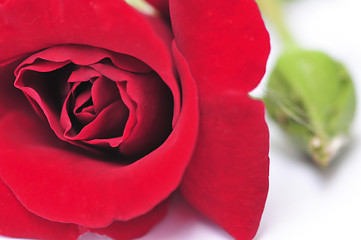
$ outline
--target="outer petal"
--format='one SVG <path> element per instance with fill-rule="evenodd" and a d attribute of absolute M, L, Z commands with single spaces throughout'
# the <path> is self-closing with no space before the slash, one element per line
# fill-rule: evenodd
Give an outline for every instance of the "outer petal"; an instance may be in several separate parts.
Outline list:
<path fill-rule="evenodd" d="M 184 197 L 201 212 L 221 226 L 232 235 L 238 239 L 251 239 L 256 233 L 263 210 L 268 190 L 268 129 L 264 119 L 264 108 L 262 103 L 248 98 L 241 91 L 231 90 L 227 92 L 221 92 L 211 97 L 205 97 L 200 99 L 201 122 L 197 145 L 191 162 L 188 167 L 180 189 Z M 181 67 L 187 64 L 174 45 L 174 50 L 177 66 Z"/>
<path fill-rule="evenodd" d="M 1 213 L 0 218 L 0 235 L 5 235 L 10 237 L 42 239 L 57 240 L 76 240 L 81 235 L 86 232 L 91 232 L 109 236 L 116 240 L 130 240 L 141 236 L 148 232 L 152 226 L 164 217 L 168 207 L 168 201 L 166 201 L 155 208 L 148 213 L 132 220 L 123 222 L 121 221 L 117 221 L 104 228 L 96 229 L 88 229 L 84 227 L 73 224 L 69 224 L 49 221 L 30 212 L 22 206 L 7 186 L 0 180 L 0 209 Z"/>
<path fill-rule="evenodd" d="M 223 100 L 210 101 L 201 108 L 203 122 L 200 126 L 200 133 L 195 152 L 191 163 L 187 169 L 181 188 L 182 193 L 188 201 L 194 205 L 197 209 L 222 227 L 237 239 L 245 240 L 253 238 L 258 228 L 268 191 L 268 132 L 264 119 L 263 104 L 241 97 L 235 93 L 217 96 Z"/>
<path fill-rule="evenodd" d="M 166 215 L 168 209 L 169 203 L 168 199 L 161 203 L 149 212 L 141 216 L 136 218 L 129 221 L 117 221 L 104 228 L 94 229 L 87 229 L 87 231 L 101 235 L 105 235 L 115 240 L 130 240 L 141 237 L 145 234 L 157 223 Z"/>
<path fill-rule="evenodd" d="M 261 103 L 248 98 L 247 92 L 256 86 L 264 73 L 265 65 L 269 50 L 268 37 L 255 2 L 251 0 L 209 1 L 176 0 L 170 2 L 171 15 L 176 45 L 173 49 L 176 60 L 178 66 L 188 63 L 199 89 L 200 103 L 200 130 L 196 148 L 191 162 L 187 169 L 181 188 L 181 192 L 186 199 L 204 214 L 217 223 L 237 239 L 251 239 L 256 233 L 268 191 L 268 131 L 264 118 L 264 108 Z"/>
<path fill-rule="evenodd" d="M 0 179 L 0 235 L 4 235 L 12 237 L 23 238 L 48 239 L 57 240 L 67 239 L 70 240 L 76 240 L 79 235 L 77 226 L 73 224 L 67 224 L 52 222 L 34 215 L 24 208 L 5 184 Z"/>
<path fill-rule="evenodd" d="M 42 0 L 31 2 L 24 0 L 11 0 L 0 4 L 0 30 L 1 34 L 0 41 L 0 62 L 24 53 L 36 51 L 51 46 L 70 43 L 90 45 L 96 47 L 100 47 L 121 53 L 128 54 L 142 60 L 151 66 L 158 64 L 165 64 L 163 57 L 152 59 L 153 56 L 163 56 L 167 54 L 162 44 L 166 43 L 169 44 L 172 37 L 166 25 L 156 18 L 147 18 L 123 1 L 113 0 L 106 1 L 96 0 L 91 1 L 85 0 L 72 1 L 70 0 L 56 0 L 52 1 Z"/>
<path fill-rule="evenodd" d="M 265 65 L 269 51 L 269 37 L 262 20 L 260 13 L 254 0 L 214 0 L 210 1 L 204 0 L 172 0 L 170 4 L 171 17 L 176 44 L 188 63 L 192 73 L 197 82 L 200 93 L 211 94 L 222 90 L 233 89 L 241 90 L 247 92 L 256 87 L 263 75 L 265 70 Z"/>

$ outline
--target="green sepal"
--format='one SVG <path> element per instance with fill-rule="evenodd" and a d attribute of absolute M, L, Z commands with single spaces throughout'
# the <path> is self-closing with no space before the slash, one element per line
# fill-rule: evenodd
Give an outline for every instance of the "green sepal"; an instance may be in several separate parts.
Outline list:
<path fill-rule="evenodd" d="M 356 103 L 355 89 L 351 78 L 344 66 L 327 55 L 321 52 L 293 48 L 286 51 L 280 56 L 273 71 L 270 76 L 264 101 L 269 115 L 273 119 L 307 151 L 320 166 L 327 166 L 331 159 L 337 154 L 339 149 L 348 133 L 353 118 L 355 113 Z"/>

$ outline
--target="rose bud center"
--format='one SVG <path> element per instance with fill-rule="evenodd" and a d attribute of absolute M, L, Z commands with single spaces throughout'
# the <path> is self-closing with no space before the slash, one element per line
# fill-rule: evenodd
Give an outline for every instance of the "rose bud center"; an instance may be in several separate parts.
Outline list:
<path fill-rule="evenodd" d="M 54 132 L 62 140 L 89 149 L 104 150 L 104 152 L 115 152 L 125 159 L 138 159 L 160 146 L 166 139 L 172 130 L 172 126 L 174 102 L 172 92 L 165 82 L 160 78 L 158 74 L 142 61 L 128 55 L 111 52 L 103 49 L 77 45 L 66 45 L 46 49 L 27 58 L 15 71 L 16 78 L 15 86 L 23 91 L 38 114 L 46 119 Z"/>

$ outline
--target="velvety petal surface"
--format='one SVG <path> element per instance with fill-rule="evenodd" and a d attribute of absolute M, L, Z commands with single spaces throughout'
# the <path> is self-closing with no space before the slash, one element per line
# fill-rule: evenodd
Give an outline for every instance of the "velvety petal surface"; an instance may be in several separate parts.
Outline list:
<path fill-rule="evenodd" d="M 227 91 L 227 89 L 236 89 L 244 91 L 245 93 L 256 87 L 263 75 L 265 70 L 265 66 L 269 51 L 269 37 L 256 4 L 254 0 L 230 0 L 226 1 L 216 0 L 211 1 L 203 0 L 175 0 L 170 2 L 170 10 L 172 23 L 176 44 L 188 63 L 192 73 L 197 82 L 201 93 L 209 94 L 220 91 Z"/>
<path fill-rule="evenodd" d="M 129 221 L 116 221 L 104 228 L 95 229 L 90 228 L 86 229 L 86 231 L 99 234 L 100 235 L 105 235 L 115 240 L 132 240 L 140 237 L 149 232 L 154 225 L 164 218 L 167 212 L 169 204 L 169 199 L 162 202 L 149 212 L 139 217 L 133 219 Z"/>
<path fill-rule="evenodd" d="M 253 0 L 212 1 L 176 0 L 170 2 L 170 10 L 175 39 L 173 51 L 178 66 L 187 63 L 198 86 L 200 110 L 200 130 L 195 151 L 180 188 L 184 197 L 201 212 L 222 227 L 237 239 L 252 239 L 257 230 L 264 206 L 268 190 L 268 137 L 268 131 L 264 118 L 264 106 L 259 102 L 248 98 L 248 91 L 254 88 L 259 82 L 264 74 L 265 66 L 269 51 L 269 39 L 256 4 Z"/>
<path fill-rule="evenodd" d="M 30 212 L 25 208 L 21 204 L 7 186 L 0 180 L 0 210 L 2 214 L 0 216 L 0 235 L 19 238 L 49 239 L 50 240 L 76 240 L 81 235 L 87 232 L 90 232 L 111 237 L 116 240 L 130 240 L 141 236 L 148 232 L 152 226 L 161 220 L 167 212 L 168 204 L 168 200 L 160 204 L 155 208 L 146 214 L 129 221 L 117 221 L 104 228 L 95 229 L 87 228 L 73 224 L 69 224 L 49 221 Z"/>
<path fill-rule="evenodd" d="M 78 236 L 78 227 L 73 224 L 67 224 L 52 222 L 34 215 L 23 207 L 5 184 L 0 179 L 0 212 L 1 210 L 0 219 L 0 235 L 21 238 L 47 239 L 60 240 L 65 239 L 76 240 Z"/>
<path fill-rule="evenodd" d="M 24 0 L 13 0 L 0 3 L 1 18 L 0 21 L 0 30 L 1 34 L 0 43 L 1 54 L 0 61 L 7 60 L 24 53 L 38 51 L 53 45 L 65 44 L 70 43 L 92 45 L 90 46 L 100 47 L 121 53 L 128 54 L 142 60 L 152 67 L 159 64 L 162 65 L 166 64 L 163 57 L 155 59 L 152 56 L 163 56 L 168 54 L 162 45 L 172 40 L 171 34 L 162 21 L 154 18 L 150 21 L 143 15 L 123 1 L 112 0 L 108 1 L 95 0 L 91 1 L 83 0 L 76 1 L 66 0 L 56 0 L 52 1 L 40 0 L 35 2 L 31 2 Z"/>
<path fill-rule="evenodd" d="M 180 189 L 184 197 L 203 214 L 215 222 L 237 239 L 247 240 L 253 238 L 257 231 L 268 192 L 268 173 L 269 169 L 268 152 L 268 130 L 264 118 L 264 108 L 262 103 L 244 97 L 239 93 L 235 92 L 217 95 L 217 99 L 208 99 L 206 103 L 201 101 L 201 117 L 203 121 L 201 125 L 196 149 L 191 162 L 187 169 Z"/>

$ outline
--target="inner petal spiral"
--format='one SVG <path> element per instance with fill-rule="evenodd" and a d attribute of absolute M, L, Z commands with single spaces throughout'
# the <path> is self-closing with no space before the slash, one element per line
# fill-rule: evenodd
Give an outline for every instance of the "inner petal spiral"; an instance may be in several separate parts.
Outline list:
<path fill-rule="evenodd" d="M 51 128 L 61 140 L 80 146 L 114 152 L 114 150 L 125 158 L 137 159 L 149 153 L 162 144 L 172 131 L 174 100 L 173 93 L 164 81 L 148 66 L 139 60 L 127 55 L 112 52 L 102 49 L 77 45 L 66 45 L 46 49 L 33 55 L 24 61 L 15 71 L 16 78 L 15 86 L 23 91 L 36 111 L 47 119 Z"/>

